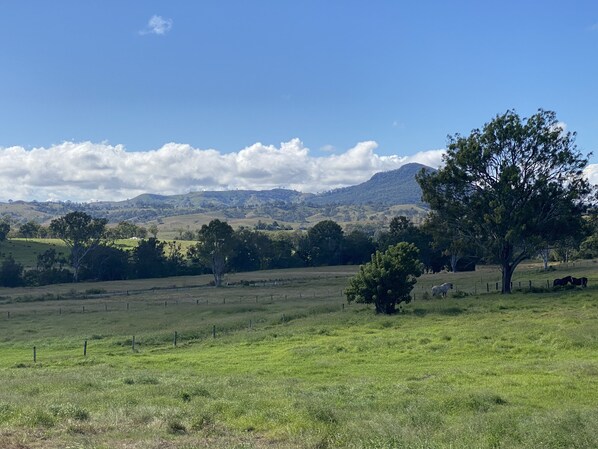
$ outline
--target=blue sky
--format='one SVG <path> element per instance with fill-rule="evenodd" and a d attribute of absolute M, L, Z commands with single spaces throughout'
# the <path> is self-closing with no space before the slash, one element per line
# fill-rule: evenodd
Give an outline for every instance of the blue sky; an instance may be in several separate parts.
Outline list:
<path fill-rule="evenodd" d="M 168 173 L 160 174 L 164 194 L 200 189 L 287 186 L 311 191 L 360 182 L 382 169 L 390 169 L 412 160 L 434 163 L 445 144 L 447 134 L 466 134 L 510 108 L 527 117 L 540 108 L 553 110 L 569 130 L 578 132 L 577 144 L 582 153 L 598 152 L 598 2 L 594 1 L 418 1 L 122 1 L 15 1 L 0 2 L 0 163 L 10 156 L 20 168 L 58 154 L 76 170 L 87 164 L 96 169 L 86 184 L 68 174 L 37 190 L 41 169 L 28 169 L 12 176 L 6 164 L 0 175 L 0 186 L 13 186 L 0 199 L 118 199 L 152 188 L 150 183 L 124 186 L 118 174 L 134 159 L 155 168 L 184 157 L 197 157 L 200 163 L 210 149 L 216 150 L 221 170 L 232 157 L 237 167 L 251 155 L 269 166 L 272 159 L 297 158 L 313 168 L 308 184 L 299 182 L 301 173 L 289 183 L 257 168 L 235 171 L 222 179 L 204 174 L 168 180 Z M 321 173 L 329 162 L 343 172 L 323 180 Z M 110 176 L 97 175 L 105 166 L 110 166 Z"/>

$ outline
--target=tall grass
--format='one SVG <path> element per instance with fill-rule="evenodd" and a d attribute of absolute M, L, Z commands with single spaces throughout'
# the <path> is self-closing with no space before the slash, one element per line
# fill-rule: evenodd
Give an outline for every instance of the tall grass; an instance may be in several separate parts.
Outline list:
<path fill-rule="evenodd" d="M 319 273 L 312 270 L 270 273 L 259 283 L 235 283 L 235 287 L 147 290 L 148 284 L 137 284 L 141 293 L 124 296 L 0 304 L 0 447 L 179 448 L 591 448 L 598 447 L 598 305 L 596 289 L 571 289 L 538 293 L 480 294 L 442 300 L 416 300 L 395 316 L 378 316 L 365 305 L 342 306 L 341 294 L 349 273 L 344 267 Z M 420 283 L 431 285 L 448 276 L 467 289 L 481 273 L 456 275 L 446 274 L 424 277 Z M 591 265 L 574 268 L 590 275 L 590 286 L 595 279 Z M 243 274 L 245 280 L 258 280 L 265 273 Z M 115 290 L 112 284 L 97 284 L 108 293 Z M 88 355 L 83 357 L 82 344 L 88 339 Z M 37 363 L 32 362 L 32 346 L 37 349 Z M 179 337 L 176 348 L 172 342 L 175 329 Z M 543 276 L 530 266 L 529 275 Z M 136 351 L 130 347 L 135 334 Z"/>

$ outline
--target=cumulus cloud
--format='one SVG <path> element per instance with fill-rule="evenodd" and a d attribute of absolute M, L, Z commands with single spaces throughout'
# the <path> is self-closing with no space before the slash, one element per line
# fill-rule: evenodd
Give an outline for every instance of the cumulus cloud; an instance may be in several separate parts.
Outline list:
<path fill-rule="evenodd" d="M 19 146 L 0 149 L 0 200 L 69 200 L 74 201 L 119 200 L 131 198 L 142 193 L 175 194 L 206 190 L 290 188 L 304 192 L 319 192 L 364 182 L 377 172 L 395 169 L 409 162 L 418 162 L 435 168 L 441 164 L 443 150 L 424 151 L 410 156 L 391 155 L 383 156 L 376 154 L 377 142 L 362 142 L 342 153 L 336 153 L 320 157 L 310 156 L 310 150 L 298 139 L 293 139 L 278 146 L 256 143 L 237 152 L 223 153 L 213 149 L 197 149 L 187 144 L 169 143 L 156 150 L 129 152 L 121 145 L 86 142 L 66 142 L 46 148 L 36 148 L 29 150 Z"/>
<path fill-rule="evenodd" d="M 590 164 L 585 168 L 584 173 L 592 185 L 598 185 L 598 164 Z"/>
<path fill-rule="evenodd" d="M 168 18 L 166 19 L 162 17 L 157 15 L 153 15 L 144 29 L 140 31 L 140 35 L 153 34 L 160 35 L 164 35 L 171 30 L 173 24 L 173 20 Z"/>

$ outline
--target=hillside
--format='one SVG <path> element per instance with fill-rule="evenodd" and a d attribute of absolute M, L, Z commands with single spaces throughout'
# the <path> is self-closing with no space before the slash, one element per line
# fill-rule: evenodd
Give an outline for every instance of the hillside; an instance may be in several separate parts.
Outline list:
<path fill-rule="evenodd" d="M 137 223 L 162 223 L 165 218 L 190 216 L 201 217 L 221 217 L 229 221 L 236 220 L 246 224 L 254 222 L 273 220 L 300 225 L 304 225 L 320 217 L 328 218 L 347 223 L 383 223 L 396 214 L 396 208 L 409 209 L 411 215 L 422 215 L 426 208 L 421 199 L 421 190 L 414 177 L 423 168 L 432 169 L 423 165 L 412 163 L 392 171 L 377 173 L 370 180 L 357 185 L 318 194 L 304 193 L 287 189 L 211 191 L 195 192 L 178 195 L 143 194 L 124 201 L 84 203 L 60 202 L 32 202 L 16 201 L 9 203 L 0 203 L 0 214 L 11 222 L 20 223 L 31 220 L 46 224 L 52 219 L 78 209 L 94 216 L 107 218 L 111 224 L 126 220 Z M 195 223 L 202 218 L 193 218 Z M 177 220 L 185 222 L 190 220 Z"/>
<path fill-rule="evenodd" d="M 339 189 L 324 193 L 308 199 L 309 203 L 317 205 L 334 204 L 352 205 L 363 204 L 381 204 L 388 205 L 405 204 L 424 205 L 421 199 L 422 193 L 421 189 L 414 176 L 423 169 L 432 170 L 431 168 L 421 164 L 411 163 L 403 166 L 395 170 L 377 173 L 369 180 L 361 184 Z"/>

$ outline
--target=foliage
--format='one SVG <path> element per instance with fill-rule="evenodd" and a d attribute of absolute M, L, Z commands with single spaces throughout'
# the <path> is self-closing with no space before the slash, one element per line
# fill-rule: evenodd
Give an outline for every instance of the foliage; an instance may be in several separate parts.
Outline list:
<path fill-rule="evenodd" d="M 122 221 L 117 224 L 117 226 L 108 230 L 108 233 L 111 238 L 114 239 L 146 238 L 148 233 L 147 229 L 143 227 L 127 221 Z"/>
<path fill-rule="evenodd" d="M 23 267 L 20 263 L 16 262 L 12 255 L 10 255 L 4 259 L 0 265 L 0 285 L 7 287 L 14 287 L 19 286 L 23 284 Z"/>
<path fill-rule="evenodd" d="M 6 240 L 6 239 L 11 228 L 10 224 L 6 221 L 0 221 L 0 242 Z"/>
<path fill-rule="evenodd" d="M 62 239 L 71 250 L 71 265 L 73 269 L 73 278 L 75 282 L 78 280 L 80 267 L 81 267 L 84 257 L 98 245 L 105 234 L 107 219 L 99 218 L 94 218 L 83 212 L 74 211 L 65 215 L 65 216 L 52 220 L 50 224 L 50 229 L 53 234 Z"/>
<path fill-rule="evenodd" d="M 437 219 L 444 222 L 469 244 L 475 244 L 491 260 L 496 260 L 502 267 L 502 293 L 510 293 L 513 272 L 520 262 L 534 255 L 548 241 L 555 241 L 561 235 L 577 235 L 580 231 L 584 202 L 591 190 L 582 172 L 588 161 L 576 149 L 573 133 L 564 131 L 553 112 L 541 111 L 527 119 L 521 119 L 513 110 L 497 116 L 481 130 L 473 130 L 467 138 L 457 135 L 449 138 L 449 146 L 444 158 L 445 166 L 436 173 L 421 172 L 417 179 L 422 187 L 424 199 L 429 203 Z"/>
<path fill-rule="evenodd" d="M 311 266 L 337 265 L 341 263 L 342 255 L 343 231 L 340 225 L 331 220 L 325 220 L 319 222 L 308 230 L 307 237 L 309 259 Z"/>
<path fill-rule="evenodd" d="M 18 231 L 17 236 L 25 238 L 34 238 L 39 237 L 41 228 L 39 224 L 33 221 L 28 221 L 28 222 L 21 224 Z"/>
<path fill-rule="evenodd" d="M 344 235 L 342 246 L 342 264 L 358 265 L 366 262 L 370 259 L 372 254 L 377 250 L 372 239 L 365 231 L 359 229 L 355 229 Z"/>
<path fill-rule="evenodd" d="M 132 259 L 134 276 L 138 278 L 147 278 L 162 277 L 167 275 L 166 266 L 167 261 L 164 252 L 165 243 L 158 240 L 156 238 L 150 237 L 151 238 L 141 240 L 138 245 L 133 251 Z"/>
<path fill-rule="evenodd" d="M 196 263 L 202 263 L 210 267 L 213 273 L 215 286 L 218 287 L 222 285 L 222 278 L 227 268 L 227 262 L 234 252 L 235 243 L 233 228 L 227 223 L 214 218 L 208 225 L 203 225 L 198 232 L 198 244 L 188 249 L 188 257 Z"/>
<path fill-rule="evenodd" d="M 390 247 L 384 252 L 377 251 L 372 257 L 370 262 L 360 267 L 360 271 L 349 281 L 349 285 L 345 292 L 348 302 L 369 303 L 375 304 L 377 313 L 391 314 L 395 313 L 395 307 L 402 302 L 409 303 L 411 300 L 410 293 L 416 282 L 416 278 L 420 276 L 422 272 L 421 264 L 418 259 L 418 250 L 415 245 L 403 242 Z"/>
<path fill-rule="evenodd" d="M 81 279 L 90 279 L 102 281 L 121 280 L 127 278 L 129 270 L 129 264 L 128 262 L 129 256 L 126 251 L 107 245 L 98 245 L 95 250 L 87 254 L 83 262 L 81 273 Z"/>
<path fill-rule="evenodd" d="M 383 251 L 390 247 L 400 242 L 405 242 L 412 243 L 419 249 L 419 258 L 423 265 L 423 267 L 426 271 L 434 273 L 441 271 L 447 264 L 447 257 L 442 254 L 442 250 L 436 247 L 434 237 L 428 226 L 421 226 L 417 227 L 405 216 L 396 216 L 391 220 L 388 233 L 381 233 L 378 237 L 378 243 L 379 249 Z"/>

